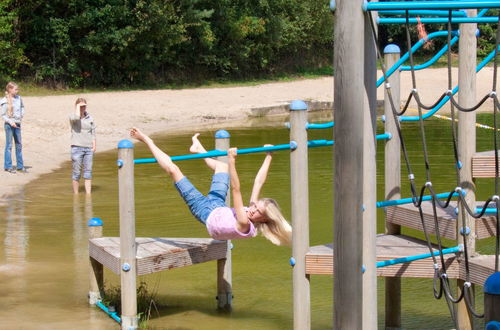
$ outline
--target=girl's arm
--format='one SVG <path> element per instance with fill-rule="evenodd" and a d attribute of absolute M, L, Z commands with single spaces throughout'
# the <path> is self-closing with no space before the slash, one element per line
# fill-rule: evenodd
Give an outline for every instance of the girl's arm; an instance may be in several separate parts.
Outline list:
<path fill-rule="evenodd" d="M 240 232 L 245 233 L 249 231 L 250 227 L 249 221 L 246 212 L 244 208 L 239 179 L 236 169 L 236 160 L 237 148 L 230 148 L 228 151 L 228 167 L 230 178 L 232 196 L 233 204 L 236 214 L 237 224 L 237 228 Z"/>
<path fill-rule="evenodd" d="M 268 171 L 270 167 L 272 159 L 272 152 L 267 152 L 264 160 L 262 165 L 258 172 L 254 181 L 254 183 L 250 200 L 250 203 L 255 203 L 258 201 L 261 190 L 267 178 Z M 263 147 L 268 147 L 273 145 L 267 144 Z"/>

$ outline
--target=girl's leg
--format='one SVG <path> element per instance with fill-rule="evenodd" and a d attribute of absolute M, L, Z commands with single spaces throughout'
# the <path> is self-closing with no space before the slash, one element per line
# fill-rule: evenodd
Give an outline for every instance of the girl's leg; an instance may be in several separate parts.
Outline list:
<path fill-rule="evenodd" d="M 208 167 L 215 171 L 215 173 L 223 172 L 227 172 L 227 164 L 218 160 L 217 160 L 210 158 L 204 158 L 204 160 Z M 199 140 L 198 137 L 201 133 L 196 133 L 192 138 L 192 144 L 189 150 L 192 153 L 206 153 L 207 151 L 203 146 Z"/>
<path fill-rule="evenodd" d="M 18 124 L 18 128 L 13 128 L 13 137 L 15 142 L 16 158 L 16 166 L 18 171 L 20 171 L 24 170 L 24 166 L 22 152 L 22 147 L 21 128 L 21 124 Z"/>
<path fill-rule="evenodd" d="M 184 176 L 180 170 L 177 165 L 174 164 L 169 156 L 156 146 L 152 139 L 150 137 L 143 133 L 137 128 L 133 128 L 130 132 L 130 135 L 134 138 L 145 143 L 148 147 L 160 166 L 170 175 L 172 179 L 176 182 L 180 181 Z"/>
<path fill-rule="evenodd" d="M 4 169 L 9 171 L 12 167 L 12 158 L 11 154 L 12 144 L 13 133 L 12 132 L 12 128 L 9 124 L 5 123 L 4 125 L 6 137 L 5 151 L 4 154 Z"/>

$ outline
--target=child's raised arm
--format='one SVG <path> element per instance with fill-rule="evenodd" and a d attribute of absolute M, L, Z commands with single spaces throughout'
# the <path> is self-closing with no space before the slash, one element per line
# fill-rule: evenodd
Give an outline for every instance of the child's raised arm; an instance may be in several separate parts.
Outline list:
<path fill-rule="evenodd" d="M 228 151 L 228 169 L 230 177 L 233 204 L 236 214 L 237 224 L 237 228 L 240 232 L 245 233 L 250 229 L 250 225 L 244 206 L 240 187 L 240 183 L 238 175 L 236 169 L 236 162 L 237 148 L 230 148 Z"/>
<path fill-rule="evenodd" d="M 261 190 L 265 182 L 266 182 L 268 171 L 270 167 L 272 159 L 272 152 L 267 152 L 264 160 L 256 176 L 252 190 L 251 198 L 250 199 L 250 203 L 255 203 L 258 201 Z M 272 146 L 271 144 L 267 144 L 263 146 L 266 147 Z"/>

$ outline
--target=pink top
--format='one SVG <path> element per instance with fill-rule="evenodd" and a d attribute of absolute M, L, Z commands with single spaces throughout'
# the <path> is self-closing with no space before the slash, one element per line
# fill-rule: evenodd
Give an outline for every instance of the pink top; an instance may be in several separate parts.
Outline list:
<path fill-rule="evenodd" d="M 220 207 L 213 210 L 208 217 L 206 225 L 209 233 L 212 238 L 220 240 L 238 239 L 255 237 L 257 235 L 257 231 L 255 227 L 251 221 L 249 222 L 250 228 L 247 233 L 241 233 L 236 227 L 237 222 L 235 210 L 233 208 L 225 207 Z"/>

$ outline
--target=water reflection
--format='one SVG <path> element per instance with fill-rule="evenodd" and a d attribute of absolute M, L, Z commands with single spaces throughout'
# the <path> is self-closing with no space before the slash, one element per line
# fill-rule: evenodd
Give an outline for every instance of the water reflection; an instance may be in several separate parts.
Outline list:
<path fill-rule="evenodd" d="M 7 201 L 7 206 L 5 210 L 6 215 L 5 218 L 6 223 L 5 232 L 4 245 L 6 268 L 17 268 L 17 271 L 22 270 L 27 261 L 27 253 L 29 242 L 29 228 L 26 224 L 25 207 L 25 200 L 24 189 Z"/>

